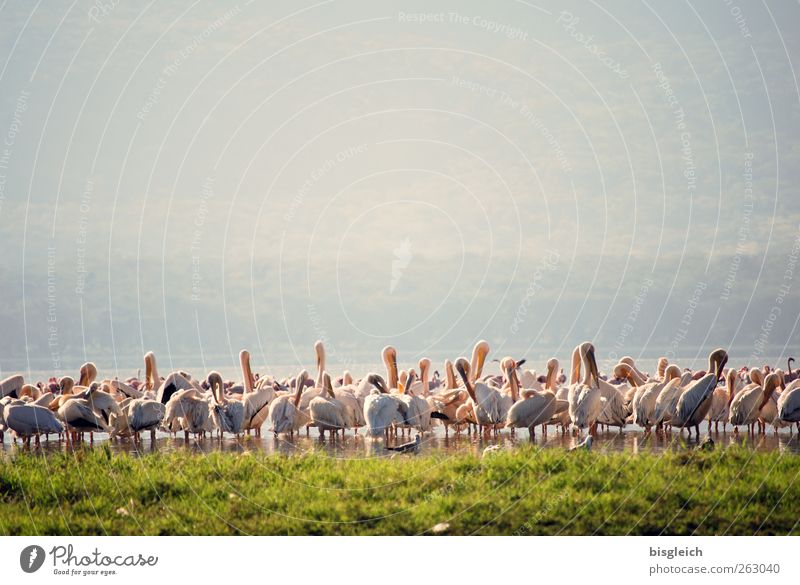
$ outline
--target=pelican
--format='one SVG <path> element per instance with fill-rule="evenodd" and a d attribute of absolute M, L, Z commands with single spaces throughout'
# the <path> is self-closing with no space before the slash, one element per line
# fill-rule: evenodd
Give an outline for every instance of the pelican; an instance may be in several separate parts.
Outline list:
<path fill-rule="evenodd" d="M 108 425 L 112 414 L 116 416 L 120 416 L 121 412 L 117 401 L 112 394 L 113 390 L 108 383 L 101 384 L 97 382 L 92 382 L 89 389 L 77 395 L 78 398 L 84 398 L 88 401 L 92 408 L 104 421 Z"/>
<path fill-rule="evenodd" d="M 182 390 L 188 390 L 193 389 L 202 395 L 203 391 L 199 384 L 192 382 L 188 375 L 182 372 L 173 372 L 162 382 L 158 374 L 156 359 L 152 351 L 146 353 L 144 358 L 145 362 L 145 390 L 155 393 L 156 399 L 163 404 L 167 404 L 173 395 Z"/>
<path fill-rule="evenodd" d="M 720 387 L 715 388 L 713 393 L 711 406 L 708 414 L 709 428 L 710 433 L 711 425 L 714 422 L 715 432 L 718 432 L 719 423 L 722 422 L 724 431 L 730 415 L 729 410 L 730 404 L 736 394 L 741 387 L 741 381 L 735 368 L 729 368 L 725 375 L 726 384 L 724 388 Z"/>
<path fill-rule="evenodd" d="M 498 425 L 505 423 L 506 413 L 502 412 L 501 395 L 499 391 L 482 382 L 474 382 L 469 362 L 463 357 L 456 360 L 455 367 L 463 381 L 471 400 L 471 405 L 474 417 L 479 427 L 494 428 Z M 479 355 L 478 367 L 482 367 L 482 360 L 485 360 L 485 352 L 481 359 Z M 482 341 L 478 345 L 485 344 L 488 351 L 487 343 Z"/>
<path fill-rule="evenodd" d="M 590 429 L 590 433 L 594 433 L 597 420 L 604 408 L 604 403 L 601 389 L 599 384 L 600 380 L 594 353 L 594 346 L 589 342 L 585 342 L 576 348 L 579 354 L 585 370 L 583 381 L 575 383 L 571 386 L 568 397 L 570 418 L 579 430 L 586 428 Z M 573 378 L 580 374 L 573 365 Z"/>
<path fill-rule="evenodd" d="M 385 434 L 388 440 L 389 430 L 394 423 L 403 421 L 403 417 L 400 411 L 400 403 L 395 396 L 390 395 L 383 378 L 376 374 L 370 374 L 367 379 L 374 387 L 365 398 L 363 408 L 366 425 L 365 431 L 368 436 L 377 437 Z"/>
<path fill-rule="evenodd" d="M 762 409 L 770 399 L 771 395 L 779 385 L 779 379 L 777 375 L 773 373 L 767 376 L 764 380 L 763 386 L 757 383 L 750 384 L 740 391 L 732 400 L 730 406 L 730 422 L 735 428 L 735 432 L 738 432 L 738 426 L 743 425 L 747 425 L 752 432 L 753 425 L 757 423 Z"/>
<path fill-rule="evenodd" d="M 13 375 L 0 382 L 0 398 L 3 398 L 7 396 L 14 398 L 19 398 L 18 394 L 25 382 L 23 376 L 19 375 Z"/>
<path fill-rule="evenodd" d="M 31 436 L 35 436 L 38 444 L 40 434 L 61 433 L 65 429 L 53 412 L 42 406 L 27 404 L 10 404 L 4 408 L 3 416 L 7 427 L 17 436 L 28 442 Z"/>
<path fill-rule="evenodd" d="M 445 417 L 442 421 L 445 427 L 445 436 L 449 436 L 449 427 L 454 424 L 458 432 L 463 424 L 459 422 L 458 409 L 468 401 L 469 397 L 467 392 L 458 388 L 457 386 L 454 368 L 451 360 L 445 360 L 444 365 L 446 376 L 446 380 L 444 389 L 436 395 L 431 396 L 429 402 L 433 402 L 433 408 L 441 413 Z"/>
<path fill-rule="evenodd" d="M 149 430 L 151 433 L 151 441 L 154 443 L 156 430 L 164 419 L 166 412 L 166 406 L 155 400 L 143 398 L 130 399 L 121 409 L 122 417 L 123 429 L 133 434 L 134 440 L 139 440 L 141 432 Z"/>
<path fill-rule="evenodd" d="M 260 436 L 262 427 L 269 413 L 269 404 L 275 397 L 275 391 L 272 384 L 263 379 L 259 381 L 259 386 L 254 389 L 252 371 L 250 365 L 250 353 L 243 349 L 240 353 L 240 362 L 244 383 L 244 389 L 242 397 L 242 403 L 244 407 L 244 423 L 243 428 L 248 431 L 253 430 L 256 436 Z"/>
<path fill-rule="evenodd" d="M 163 421 L 166 428 L 173 433 L 183 429 L 187 440 L 190 433 L 195 435 L 211 431 L 212 427 L 209 402 L 204 395 L 193 388 L 181 390 L 171 393 L 170 397 L 166 404 L 165 415 Z"/>
<path fill-rule="evenodd" d="M 513 428 L 528 428 L 530 438 L 534 438 L 536 425 L 547 423 L 560 408 L 562 412 L 568 408 L 568 403 L 563 402 L 560 406 L 554 392 L 550 389 L 540 391 L 533 389 L 524 389 L 522 398 L 518 400 L 519 388 L 516 372 L 516 362 L 508 356 L 501 363 L 510 383 L 512 399 L 514 403 L 508 411 L 506 419 L 506 426 Z"/>
<path fill-rule="evenodd" d="M 324 433 L 327 429 L 333 437 L 339 429 L 345 430 L 346 422 L 345 407 L 340 401 L 336 399 L 329 374 L 325 371 L 322 382 L 326 395 L 318 396 L 311 400 L 309 406 L 309 413 L 311 420 L 319 429 L 320 437 L 324 437 Z"/>
<path fill-rule="evenodd" d="M 213 399 L 210 409 L 211 418 L 220 438 L 225 431 L 238 436 L 243 430 L 244 416 L 244 406 L 241 401 L 227 398 L 224 392 L 224 384 L 221 375 L 215 371 L 211 371 L 208 376 L 207 381 L 210 388 Z"/>
<path fill-rule="evenodd" d="M 547 373 L 545 383 L 545 389 L 551 391 L 559 402 L 559 405 L 563 405 L 564 407 L 559 406 L 549 424 L 561 425 L 563 435 L 571 421 L 568 408 L 569 402 L 568 403 L 569 386 L 559 386 L 557 381 L 558 379 L 559 363 L 556 358 L 550 358 L 547 363 Z"/>
<path fill-rule="evenodd" d="M 675 416 L 678 401 L 683 390 L 681 373 L 680 369 L 677 365 L 671 364 L 665 369 L 665 379 L 668 380 L 657 397 L 655 404 L 653 416 L 654 425 L 662 425 L 666 423 L 671 423 Z"/>
<path fill-rule="evenodd" d="M 92 433 L 96 431 L 109 432 L 110 429 L 103 419 L 96 414 L 88 400 L 84 398 L 80 398 L 70 397 L 70 399 L 63 403 L 58 410 L 58 416 L 64 423 L 67 430 L 78 434 L 86 432 L 90 432 L 90 439 L 93 440 Z"/>
<path fill-rule="evenodd" d="M 661 381 L 645 382 L 635 369 L 624 363 L 620 363 L 614 370 L 615 376 L 627 378 L 636 389 L 631 404 L 634 423 L 645 429 L 648 433 L 655 422 L 655 409 L 657 399 L 669 379 L 662 371 Z"/>
<path fill-rule="evenodd" d="M 695 427 L 696 436 L 699 440 L 699 423 L 706 418 L 711 406 L 713 393 L 722 374 L 723 368 L 729 358 L 724 349 L 716 349 L 709 356 L 709 366 L 708 373 L 685 388 L 678 400 L 676 411 L 676 420 L 670 424 L 674 426 L 687 427 L 691 436 L 691 427 Z"/>
<path fill-rule="evenodd" d="M 82 389 L 89 388 L 95 380 L 97 376 L 97 369 L 94 363 L 88 362 L 82 365 L 79 371 L 79 379 L 77 386 Z"/>
<path fill-rule="evenodd" d="M 396 398 L 402 403 L 400 410 L 403 417 L 402 425 L 411 428 L 415 428 L 422 433 L 431 429 L 431 407 L 426 399 L 412 394 L 407 391 L 412 385 L 416 374 L 413 369 L 409 371 L 406 383 L 400 391 Z"/>
<path fill-rule="evenodd" d="M 302 370 L 295 380 L 295 390 L 294 395 L 286 394 L 277 395 L 275 399 L 269 405 L 268 418 L 271 429 L 275 435 L 288 433 L 292 435 L 310 421 L 308 414 L 300 409 L 300 405 L 301 397 L 305 383 L 309 375 L 306 370 Z"/>
<path fill-rule="evenodd" d="M 790 425 L 794 422 L 797 426 L 799 432 L 800 430 L 800 380 L 794 380 L 781 394 L 777 402 L 779 420 Z"/>

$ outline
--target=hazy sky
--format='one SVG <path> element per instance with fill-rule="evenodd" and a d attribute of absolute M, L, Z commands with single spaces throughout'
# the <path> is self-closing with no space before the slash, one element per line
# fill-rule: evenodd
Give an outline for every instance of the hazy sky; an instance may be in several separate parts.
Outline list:
<path fill-rule="evenodd" d="M 106 369 L 135 367 L 150 348 L 167 364 L 232 364 L 240 347 L 251 348 L 257 365 L 311 362 L 314 339 L 325 338 L 334 365 L 377 360 L 382 345 L 396 344 L 401 361 L 466 353 L 479 338 L 490 340 L 495 358 L 509 353 L 537 360 L 555 353 L 564 361 L 573 345 L 594 339 L 602 362 L 625 354 L 692 358 L 720 345 L 750 362 L 797 351 L 800 307 L 800 93 L 798 82 L 800 6 L 795 2 L 387 2 L 35 2 L 8 0 L 0 11 L 0 375 L 19 368 L 71 370 L 88 355 Z"/>

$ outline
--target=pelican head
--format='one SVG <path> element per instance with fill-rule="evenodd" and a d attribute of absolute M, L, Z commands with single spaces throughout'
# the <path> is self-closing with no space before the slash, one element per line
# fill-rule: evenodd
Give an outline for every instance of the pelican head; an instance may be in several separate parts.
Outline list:
<path fill-rule="evenodd" d="M 79 385 L 84 386 L 89 386 L 95 379 L 97 375 L 97 369 L 95 365 L 91 362 L 87 362 L 81 366 L 80 371 Z"/>
<path fill-rule="evenodd" d="M 665 369 L 664 376 L 665 381 L 669 381 L 675 378 L 680 378 L 682 374 L 680 367 L 674 364 L 671 364 Z"/>
<path fill-rule="evenodd" d="M 724 349 L 718 348 L 709 354 L 709 373 L 715 373 L 718 381 L 723 376 L 723 367 L 727 364 L 728 358 L 728 354 Z"/>
<path fill-rule="evenodd" d="M 771 397 L 774 392 L 780 385 L 780 379 L 776 373 L 771 373 L 766 376 L 764 381 L 763 400 L 759 407 L 759 410 L 765 406 Z"/>
<path fill-rule="evenodd" d="M 473 349 L 471 364 L 471 381 L 477 379 L 481 374 L 488 354 L 490 349 L 489 343 L 485 340 L 480 340 L 475 345 Z"/>
<path fill-rule="evenodd" d="M 470 369 L 470 365 L 466 358 L 461 357 L 456 360 L 454 366 L 456 370 L 465 382 L 469 381 Z"/>
<path fill-rule="evenodd" d="M 397 352 L 393 346 L 385 346 L 382 351 L 382 356 L 384 364 L 389 374 L 389 378 L 388 382 L 390 387 L 396 388 L 398 384 Z"/>
<path fill-rule="evenodd" d="M 599 387 L 599 371 L 597 365 L 595 354 L 595 348 L 591 342 L 584 342 L 580 347 L 580 351 L 582 358 L 586 360 L 590 378 L 593 377 L 597 386 Z"/>
<path fill-rule="evenodd" d="M 207 377 L 207 382 L 212 392 L 215 402 L 219 403 L 222 402 L 224 387 L 223 379 L 220 373 L 216 371 L 211 371 Z"/>
<path fill-rule="evenodd" d="M 384 380 L 379 374 L 372 373 L 367 376 L 367 380 L 381 393 L 389 393 Z"/>
<path fill-rule="evenodd" d="M 616 378 L 625 379 L 629 380 L 634 386 L 639 386 L 638 381 L 633 372 L 633 368 L 629 364 L 621 362 L 615 366 L 613 370 L 614 375 Z"/>

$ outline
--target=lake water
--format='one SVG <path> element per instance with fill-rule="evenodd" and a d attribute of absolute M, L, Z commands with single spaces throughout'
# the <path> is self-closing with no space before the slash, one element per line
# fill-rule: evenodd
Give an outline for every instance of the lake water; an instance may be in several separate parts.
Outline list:
<path fill-rule="evenodd" d="M 312 428 L 308 437 L 303 431 L 292 439 L 288 437 L 275 437 L 265 429 L 261 437 L 252 436 L 215 438 L 208 437 L 184 439 L 182 433 L 175 437 L 159 431 L 155 444 L 151 443 L 147 432 L 138 446 L 128 439 L 109 441 L 105 435 L 98 434 L 92 445 L 86 440 L 82 445 L 98 447 L 107 443 L 113 452 L 149 453 L 183 450 L 200 454 L 216 451 L 233 452 L 261 451 L 268 454 L 299 455 L 314 452 L 323 453 L 333 457 L 354 458 L 403 456 L 385 449 L 384 441 L 365 438 L 362 433 L 347 432 L 345 437 L 319 439 L 317 430 Z M 656 453 L 668 450 L 684 450 L 696 447 L 699 440 L 675 432 L 670 435 L 648 434 L 630 425 L 622 434 L 618 430 L 600 431 L 592 448 L 596 451 L 628 452 L 633 455 L 644 452 Z M 521 444 L 531 444 L 526 430 L 518 430 L 513 437 L 508 430 L 500 432 L 497 437 L 479 437 L 463 433 L 446 437 L 441 426 L 423 437 L 419 455 L 438 453 L 471 453 L 479 455 L 488 447 L 495 445 L 511 449 Z M 800 455 L 800 437 L 785 428 L 775 435 L 769 426 L 766 435 L 750 435 L 746 432 L 735 434 L 731 431 L 710 434 L 718 449 L 737 444 L 756 451 L 776 451 Z M 12 457 L 21 450 L 46 453 L 71 449 L 65 442 L 56 440 L 42 441 L 40 446 L 22 446 L 19 442 L 15 445 L 7 432 L 2 445 L 2 453 Z M 568 434 L 563 435 L 552 426 L 546 437 L 538 431 L 533 443 L 541 447 L 566 450 L 576 445 L 582 439 Z M 390 445 L 407 442 L 414 436 L 399 436 L 390 440 Z M 701 442 L 708 433 L 707 425 L 701 425 Z"/>

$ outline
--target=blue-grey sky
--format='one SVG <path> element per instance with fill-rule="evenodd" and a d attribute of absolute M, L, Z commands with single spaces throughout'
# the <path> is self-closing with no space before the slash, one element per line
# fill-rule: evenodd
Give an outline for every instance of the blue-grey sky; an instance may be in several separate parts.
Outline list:
<path fill-rule="evenodd" d="M 86 1 L 38 3 L 8 0 L 0 11 L 0 373 L 26 368 L 68 371 L 88 356 L 105 368 L 131 368 L 152 348 L 167 364 L 232 364 L 240 347 L 250 348 L 258 365 L 311 362 L 313 340 L 326 339 L 333 364 L 376 361 L 382 345 L 395 343 L 402 361 L 464 353 L 480 337 L 489 340 L 496 355 L 560 356 L 583 339 L 595 340 L 601 361 L 624 355 L 691 358 L 723 345 L 746 362 L 790 355 L 798 346 L 800 222 L 800 92 L 798 82 L 800 6 L 795 2 L 373 2 L 166 2 Z"/>

